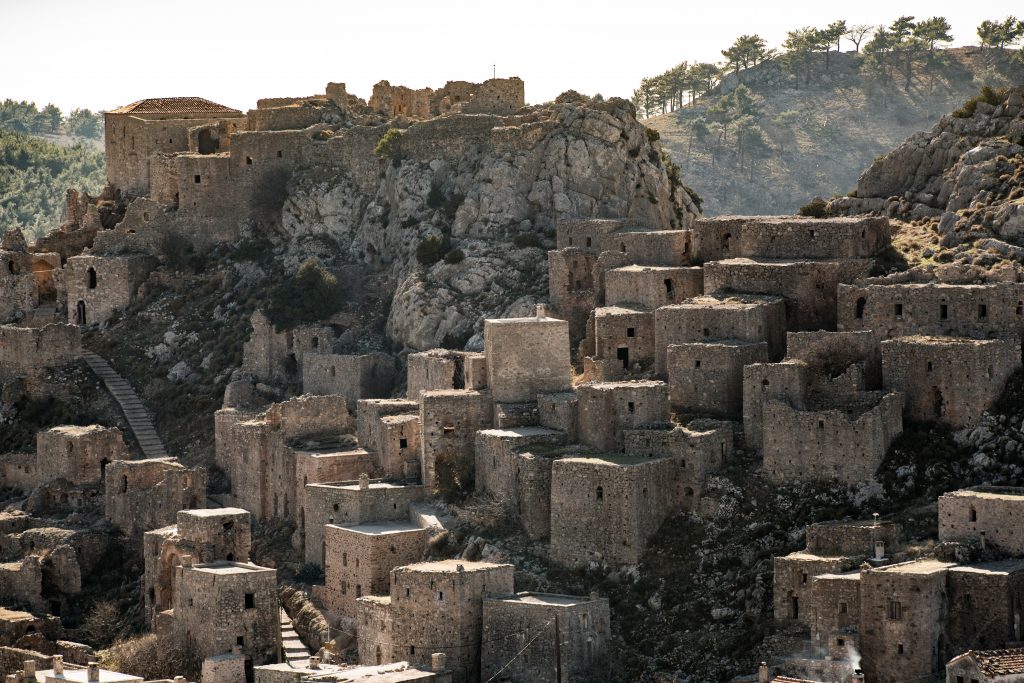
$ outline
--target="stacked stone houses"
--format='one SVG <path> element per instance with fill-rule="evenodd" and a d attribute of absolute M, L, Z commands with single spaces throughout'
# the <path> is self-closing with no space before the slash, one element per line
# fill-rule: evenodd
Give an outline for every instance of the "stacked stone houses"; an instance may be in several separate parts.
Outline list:
<path fill-rule="evenodd" d="M 276 571 L 250 562 L 252 524 L 284 522 L 294 525 L 295 550 L 325 574 L 312 596 L 332 624 L 355 632 L 361 674 L 368 680 L 511 681 L 594 680 L 608 660 L 609 608 L 603 597 L 516 592 L 513 567 L 492 558 L 424 561 L 450 521 L 434 500 L 471 479 L 473 491 L 563 565 L 636 565 L 665 520 L 676 513 L 702 514 L 706 480 L 741 448 L 761 455 L 765 475 L 774 480 L 834 479 L 851 484 L 871 480 L 906 420 L 974 425 L 1021 363 L 1024 287 L 1016 277 L 982 283 L 944 272 L 877 276 L 891 247 L 887 218 L 754 217 L 703 218 L 680 230 L 614 219 L 561 221 L 548 259 L 549 300 L 531 316 L 484 321 L 482 351 L 435 349 L 407 355 L 336 353 L 340 333 L 327 322 L 278 331 L 261 312 L 254 313 L 239 380 L 229 384 L 215 420 L 215 458 L 232 489 L 207 510 L 206 473 L 168 458 L 135 458 L 116 428 L 58 427 L 40 434 L 36 453 L 0 455 L 1 483 L 28 491 L 38 510 L 61 506 L 101 512 L 142 548 L 146 620 L 157 633 L 194 646 L 204 658 L 204 681 L 344 679 L 346 669 L 317 658 L 289 659 L 282 642 Z M 238 237 L 226 216 L 259 219 L 252 199 L 285 170 L 316 161 L 345 168 L 356 183 L 374 183 L 379 169 L 373 151 L 386 127 L 357 126 L 335 136 L 319 136 L 324 122 L 369 113 L 420 120 L 449 114 L 510 114 L 523 105 L 522 80 L 496 79 L 479 85 L 452 81 L 436 92 L 379 83 L 367 105 L 330 83 L 323 96 L 265 99 L 247 114 L 195 97 L 142 100 L 105 115 L 109 187 L 100 199 L 68 194 L 69 230 L 29 248 L 14 230 L 0 244 L 0 318 L 16 324 L 0 326 L 0 379 L 21 378 L 79 357 L 82 327 L 105 322 L 130 305 L 147 286 L 161 239 L 177 235 L 199 247 Z M 925 680 L 966 649 L 999 648 L 1020 639 L 1021 552 L 1014 519 L 1020 492 L 989 489 L 950 493 L 939 501 L 940 540 L 1000 547 L 1006 558 L 981 565 L 905 556 L 897 526 L 883 521 L 825 523 L 808 529 L 806 550 L 775 560 L 775 615 L 807 630 L 812 655 L 803 661 L 825 680 L 854 675 L 840 664 L 855 647 L 869 681 Z M 44 575 L 95 562 L 96 550 L 78 537 L 49 533 L 41 551 L 0 567 L 0 595 L 39 610 L 57 611 L 75 588 L 44 596 Z M 0 531 L 13 542 L 36 543 L 28 516 L 12 515 Z M 494 127 L 491 117 L 452 117 L 467 136 Z M 275 401 L 264 385 L 301 383 L 303 395 Z M 436 145 L 411 127 L 403 145 Z"/>

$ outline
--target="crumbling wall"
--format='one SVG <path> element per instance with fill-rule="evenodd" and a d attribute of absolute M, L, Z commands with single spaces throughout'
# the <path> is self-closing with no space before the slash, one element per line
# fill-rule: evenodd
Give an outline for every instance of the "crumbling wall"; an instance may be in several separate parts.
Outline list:
<path fill-rule="evenodd" d="M 143 532 L 167 526 L 175 521 L 178 511 L 205 507 L 206 501 L 207 473 L 203 468 L 187 468 L 172 459 L 162 458 L 130 461 L 114 460 L 105 469 L 105 516 L 115 525 L 121 528 L 130 539 L 140 540 Z"/>
<path fill-rule="evenodd" d="M 324 353 L 304 355 L 302 363 L 302 383 L 304 392 L 314 394 L 335 394 L 344 396 L 348 404 L 355 406 L 358 400 L 365 398 L 382 398 L 390 395 L 394 384 L 396 368 L 394 360 L 391 356 L 381 353 L 362 355 L 344 355 Z"/>
<path fill-rule="evenodd" d="M 578 386 L 579 424 L 579 438 L 582 443 L 604 451 L 622 452 L 624 445 L 623 431 L 649 423 L 666 422 L 669 418 L 668 387 L 664 382 L 645 380 L 646 381 L 588 383 Z"/>
<path fill-rule="evenodd" d="M 68 324 L 84 325 L 100 323 L 110 319 L 114 314 L 129 306 L 136 300 L 141 285 L 157 264 L 155 257 L 142 255 L 112 256 L 79 255 L 68 259 L 65 268 L 65 281 L 67 289 Z"/>
<path fill-rule="evenodd" d="M 697 219 L 693 227 L 695 250 L 704 262 L 730 258 L 746 258 L 857 259 L 877 256 L 890 246 L 891 238 L 888 218 L 860 217 L 819 219 L 775 216 L 720 216 Z"/>
<path fill-rule="evenodd" d="M 652 311 L 662 306 L 675 304 L 703 294 L 703 268 L 695 266 L 664 267 L 633 265 L 608 270 L 604 274 L 604 303 L 609 306 L 617 306 L 630 304 L 642 306 Z"/>
<path fill-rule="evenodd" d="M 667 350 L 666 365 L 671 404 L 674 410 L 685 413 L 693 413 L 741 419 L 743 406 L 743 372 L 746 365 L 766 362 L 770 356 L 767 342 L 717 341 L 670 345 Z"/>
<path fill-rule="evenodd" d="M 128 454 L 120 429 L 92 425 L 87 427 L 73 426 L 62 426 L 39 432 L 37 436 L 37 471 L 40 483 L 63 479 L 74 484 L 91 484 L 103 480 L 106 467 L 115 460 L 125 460 Z"/>

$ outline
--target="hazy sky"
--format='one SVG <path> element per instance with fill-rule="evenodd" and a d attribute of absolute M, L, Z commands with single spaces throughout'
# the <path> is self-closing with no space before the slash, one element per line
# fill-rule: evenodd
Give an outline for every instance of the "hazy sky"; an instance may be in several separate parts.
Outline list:
<path fill-rule="evenodd" d="M 570 87 L 584 93 L 629 96 L 641 77 L 658 73 L 681 61 L 721 61 L 720 50 L 742 33 L 758 33 L 777 47 L 790 29 L 844 19 L 849 23 L 886 24 L 900 14 L 948 17 L 958 44 L 977 44 L 975 29 L 981 19 L 1002 17 L 1023 7 L 1008 0 L 975 1 L 923 0 L 896 2 L 873 0 L 845 3 L 746 0 L 573 2 L 526 0 L 493 3 L 482 0 L 410 0 L 317 2 L 313 0 L 0 0 L 0 98 L 26 99 L 71 108 L 109 109 L 146 97 L 195 95 L 246 110 L 260 97 L 320 94 L 328 81 L 346 82 L 350 92 L 367 99 L 374 83 L 382 79 L 413 87 L 440 87 L 448 80 L 480 81 L 490 77 L 494 63 L 499 77 L 517 75 L 525 79 L 528 102 L 547 101 Z"/>

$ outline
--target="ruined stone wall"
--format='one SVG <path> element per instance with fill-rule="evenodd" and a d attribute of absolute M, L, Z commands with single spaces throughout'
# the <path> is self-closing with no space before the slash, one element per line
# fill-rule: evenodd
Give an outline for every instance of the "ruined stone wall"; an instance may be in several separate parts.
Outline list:
<path fill-rule="evenodd" d="M 302 381 L 304 393 L 319 394 L 336 394 L 344 396 L 349 405 L 355 406 L 359 399 L 368 398 L 381 398 L 389 396 L 394 385 L 396 369 L 394 359 L 387 354 L 379 353 L 364 355 L 344 355 L 325 353 L 308 353 L 303 356 L 302 365 Z"/>
<path fill-rule="evenodd" d="M 251 656 L 254 666 L 278 661 L 281 644 L 280 613 L 275 570 L 239 563 L 219 562 L 210 564 L 178 567 L 175 573 L 176 587 L 174 603 L 174 638 L 181 643 L 192 642 L 201 656 L 206 657 L 228 653 L 237 645 L 243 655 Z"/>
<path fill-rule="evenodd" d="M 228 408 L 215 412 L 215 461 L 227 474 L 231 482 L 231 495 L 234 503 L 253 512 L 259 520 L 269 518 L 270 506 L 266 496 L 268 490 L 266 485 L 270 454 L 269 433 L 265 419 L 260 414 Z"/>
<path fill-rule="evenodd" d="M 822 522 L 808 525 L 806 532 L 806 544 L 808 553 L 825 556 L 874 556 L 877 543 L 882 543 L 886 552 L 894 550 L 899 543 L 900 533 L 900 526 L 890 521 L 873 522 Z"/>
<path fill-rule="evenodd" d="M 649 311 L 610 306 L 594 309 L 595 358 L 621 363 L 624 371 L 632 370 L 638 363 L 641 368 L 653 366 L 655 350 L 654 313 Z"/>
<path fill-rule="evenodd" d="M 425 391 L 460 389 L 482 390 L 487 387 L 486 360 L 483 353 L 454 351 L 443 349 L 434 349 L 425 352 L 410 354 L 407 358 L 407 397 L 415 400 Z"/>
<path fill-rule="evenodd" d="M 167 526 L 175 521 L 178 511 L 206 507 L 207 472 L 202 468 L 187 468 L 172 459 L 161 458 L 130 461 L 116 460 L 107 465 L 105 472 L 105 516 L 115 525 L 121 528 L 129 538 L 135 541 L 140 540 L 143 532 Z"/>
<path fill-rule="evenodd" d="M 35 453 L 7 453 L 0 455 L 0 480 L 3 486 L 14 488 L 25 492 L 30 491 L 37 485 L 38 481 Z"/>
<path fill-rule="evenodd" d="M 424 486 L 414 485 L 402 486 L 378 482 L 369 483 L 367 488 L 363 489 L 355 482 L 344 484 L 311 484 L 306 488 L 305 533 L 305 561 L 322 566 L 323 530 L 325 524 L 354 525 L 385 521 L 406 520 L 410 517 L 409 507 L 411 503 L 425 500 L 429 493 Z"/>
<path fill-rule="evenodd" d="M 878 255 L 891 245 L 889 219 L 869 217 L 817 219 L 794 217 L 765 216 L 721 216 L 698 219 L 693 226 L 695 250 L 704 262 L 729 258 L 859 259 Z"/>
<path fill-rule="evenodd" d="M 762 363 L 746 365 L 743 369 L 743 410 L 744 440 L 747 447 L 760 448 L 762 444 L 764 406 L 770 401 L 777 401 L 785 403 L 798 410 L 806 409 L 807 392 L 810 381 L 810 368 L 805 362 L 788 360 L 781 363 Z"/>
<path fill-rule="evenodd" d="M 589 383 L 578 386 L 579 428 L 579 438 L 581 442 L 600 450 L 620 452 L 624 449 L 623 431 L 649 423 L 666 422 L 669 418 L 668 387 L 664 382 L 646 381 Z"/>
<path fill-rule="evenodd" d="M 515 680 L 551 683 L 592 680 L 607 665 L 610 617 L 607 599 L 542 594 L 520 593 L 513 597 L 484 599 L 483 604 L 483 630 L 481 660 L 483 681 L 500 676 Z"/>
<path fill-rule="evenodd" d="M 124 460 L 129 456 L 120 429 L 92 425 L 87 427 L 71 426 L 56 427 L 37 433 L 37 471 L 40 484 L 62 478 L 74 484 L 88 484 L 101 481 L 108 464 L 115 460 Z"/>
<path fill-rule="evenodd" d="M 794 620 L 809 626 L 813 624 L 815 617 L 815 605 L 812 579 L 816 576 L 836 573 L 851 568 L 853 564 L 849 558 L 841 557 L 822 557 L 805 552 L 796 552 L 788 555 L 774 558 L 773 571 L 773 606 L 775 618 L 779 620 Z"/>
<path fill-rule="evenodd" d="M 77 326 L 58 324 L 51 324 L 41 328 L 17 327 L 9 325 L 0 325 L 0 377 L 7 378 L 35 375 L 47 368 L 57 367 L 77 359 L 81 352 L 81 332 Z"/>
<path fill-rule="evenodd" d="M 840 284 L 837 297 L 838 327 L 842 330 L 871 330 L 880 339 L 914 335 L 961 336 L 981 339 L 990 338 L 1019 339 L 1024 331 L 1024 285 L 1017 283 L 1003 283 L 962 285 L 938 283 L 868 284 Z"/>
<path fill-rule="evenodd" d="M 593 272 L 597 258 L 597 252 L 577 247 L 570 247 L 548 252 L 548 297 L 553 310 L 558 317 L 567 321 L 569 325 L 571 339 L 576 342 L 584 336 L 587 319 L 595 304 L 596 290 Z"/>
<path fill-rule="evenodd" d="M 811 622 L 811 644 L 834 659 L 844 659 L 849 656 L 850 648 L 858 648 L 858 637 L 857 633 L 860 623 L 860 575 L 858 571 L 845 574 L 831 574 L 817 575 L 811 579 L 813 618 Z"/>
<path fill-rule="evenodd" d="M 836 329 L 836 291 L 839 283 L 852 282 L 867 275 L 873 264 L 868 260 L 841 260 L 799 261 L 734 258 L 707 263 L 704 268 L 704 287 L 706 292 L 737 292 L 781 296 L 786 300 L 786 316 L 787 330 Z"/>
<path fill-rule="evenodd" d="M 946 634 L 949 644 L 945 653 L 946 657 L 970 649 L 981 650 L 1006 647 L 1010 643 L 1020 642 L 1024 633 L 1024 607 L 1024 562 L 1010 560 L 950 568 L 948 576 L 948 611 Z"/>
<path fill-rule="evenodd" d="M 649 458 L 669 457 L 673 460 L 676 470 L 674 476 L 675 491 L 674 496 L 675 505 L 689 512 L 696 511 L 701 497 L 706 477 L 717 470 L 731 454 L 733 449 L 733 428 L 729 423 L 710 420 L 696 420 L 687 425 L 659 425 L 655 427 L 624 431 L 626 456 Z"/>
<path fill-rule="evenodd" d="M 69 258 L 65 267 L 65 281 L 67 289 L 68 324 L 95 324 L 105 321 L 135 301 L 140 286 L 156 265 L 156 259 L 150 256 L 92 256 L 82 255 Z"/>
<path fill-rule="evenodd" d="M 38 287 L 32 270 L 31 257 L 26 252 L 20 251 L 0 250 L 0 321 L 5 321 L 20 313 L 28 313 L 38 304 Z"/>
<path fill-rule="evenodd" d="M 295 468 L 295 490 L 290 494 L 285 493 L 283 501 L 284 517 L 291 519 L 292 513 L 300 534 L 300 540 L 304 543 L 306 528 L 307 487 L 309 484 L 356 480 L 364 475 L 368 476 L 378 468 L 376 458 L 365 450 L 360 448 L 351 448 L 342 450 L 318 452 L 293 449 Z M 295 501 L 293 514 L 289 503 L 290 499 Z"/>
<path fill-rule="evenodd" d="M 253 131 L 275 131 L 304 129 L 321 122 L 323 109 L 314 102 L 300 100 L 299 101 L 275 103 L 264 102 L 267 106 L 252 109 L 247 112 L 247 129 Z"/>
<path fill-rule="evenodd" d="M 512 114 L 525 106 L 525 86 L 523 80 L 517 77 L 497 78 L 489 79 L 476 86 L 471 98 L 462 107 L 462 113 Z M 449 95 L 451 83 L 450 81 L 447 85 L 436 93 L 443 98 Z"/>
<path fill-rule="evenodd" d="M 851 412 L 839 409 L 815 410 L 798 410 L 781 401 L 770 400 L 763 404 L 763 429 L 762 436 L 764 467 L 770 478 L 777 482 L 810 479 L 836 479 L 850 484 L 872 480 L 893 441 L 902 433 L 904 396 L 897 392 L 885 393 L 873 392 L 865 397 L 864 404 L 873 406 L 867 409 L 862 406 Z"/>
<path fill-rule="evenodd" d="M 356 430 L 359 444 L 371 452 L 380 454 L 384 453 L 390 440 L 389 429 L 384 423 L 383 418 L 389 416 L 402 416 L 413 415 L 418 417 L 419 405 L 417 401 L 402 399 L 364 399 L 357 402 L 356 421 Z"/>
<path fill-rule="evenodd" d="M 591 251 L 596 254 L 601 251 L 603 242 L 606 236 L 621 230 L 629 225 L 629 221 L 618 219 L 594 219 L 564 219 L 557 222 L 556 229 L 556 248 L 560 250 L 573 247 Z"/>
<path fill-rule="evenodd" d="M 493 411 L 489 395 L 484 392 L 465 390 L 445 391 L 427 391 L 422 394 L 419 417 L 421 434 L 421 460 L 420 467 L 422 482 L 432 491 L 437 482 L 436 465 L 439 460 L 454 462 L 472 458 L 475 433 L 492 425 Z"/>
<path fill-rule="evenodd" d="M 638 562 L 649 538 L 655 533 L 664 519 L 675 509 L 674 503 L 676 466 L 670 458 L 636 462 L 632 459 L 566 458 L 552 462 L 551 557 L 561 563 L 574 566 L 594 560 L 602 560 L 611 564 L 634 564 Z"/>
<path fill-rule="evenodd" d="M 931 680 L 938 671 L 938 644 L 943 635 L 946 611 L 946 573 L 951 565 L 933 560 L 923 560 L 887 568 L 863 571 L 861 579 L 861 620 L 859 632 L 863 667 L 866 679 L 880 683 L 896 683 L 909 680 Z"/>
<path fill-rule="evenodd" d="M 741 419 L 743 406 L 743 368 L 747 365 L 766 362 L 770 356 L 767 342 L 718 341 L 668 345 L 666 357 L 666 368 L 672 408 L 678 412 L 702 414 Z"/>
<path fill-rule="evenodd" d="M 648 266 L 682 267 L 690 264 L 692 255 L 690 230 L 637 230 L 620 232 L 605 236 L 601 241 L 601 252 L 617 252 L 626 263 Z"/>
<path fill-rule="evenodd" d="M 517 503 L 515 499 L 519 486 L 519 473 L 520 461 L 517 455 L 528 450 L 545 450 L 559 447 L 565 444 L 565 437 L 564 433 L 540 427 L 521 427 L 508 429 L 487 429 L 476 432 L 474 449 L 475 461 L 475 486 L 478 493 L 491 495 L 515 508 Z"/>
<path fill-rule="evenodd" d="M 735 295 L 731 296 L 704 296 L 695 298 L 681 304 L 659 308 L 655 313 L 656 357 L 656 370 L 661 377 L 666 375 L 667 349 L 669 345 L 732 339 L 750 342 L 768 342 L 769 356 L 773 361 L 781 360 L 785 353 L 785 302 L 777 297 L 765 297 L 753 295 Z"/>
<path fill-rule="evenodd" d="M 556 393 L 543 393 L 538 395 L 537 403 L 538 407 L 538 421 L 541 426 L 565 432 L 568 442 L 574 442 L 578 440 L 578 426 L 579 422 L 578 399 L 576 392 L 558 392 Z"/>
<path fill-rule="evenodd" d="M 326 607 L 340 617 L 354 620 L 356 616 L 356 600 L 364 595 L 385 595 L 389 593 L 389 577 L 392 569 L 422 560 L 430 530 L 416 527 L 407 522 L 397 523 L 377 523 L 354 526 L 341 526 L 329 524 L 324 527 L 323 551 L 325 578 L 323 598 Z"/>
<path fill-rule="evenodd" d="M 1012 555 L 1024 555 L 1024 531 L 1017 520 L 1024 508 L 1024 489 L 1012 487 L 977 487 L 977 488 L 955 491 L 944 494 L 938 498 L 938 532 L 940 541 L 963 541 L 980 543 L 983 535 L 986 542 Z"/>
<path fill-rule="evenodd" d="M 1003 340 L 969 340 L 960 338 L 919 337 L 911 336 L 883 341 L 881 347 L 884 383 L 887 389 L 903 392 L 906 396 L 905 416 L 912 421 L 939 421 L 955 427 L 977 424 L 983 412 L 1001 395 L 1006 381 L 1013 372 L 1022 366 L 1019 342 Z"/>
<path fill-rule="evenodd" d="M 877 339 L 869 331 L 842 331 L 838 332 L 818 331 L 810 332 L 787 332 L 787 358 L 806 362 L 818 374 L 831 375 L 841 368 L 845 368 L 856 363 L 863 363 L 866 389 L 877 389 L 882 387 L 881 356 Z"/>
<path fill-rule="evenodd" d="M 4 563 L 0 563 L 0 598 L 8 607 L 17 607 L 22 606 L 36 613 L 45 613 L 45 608 L 42 595 L 43 583 L 43 574 L 41 560 L 38 555 L 29 555 L 19 561 Z"/>
<path fill-rule="evenodd" d="M 553 318 L 538 317 L 492 320 L 484 321 L 484 344 L 487 361 L 487 386 L 495 402 L 523 402 L 536 400 L 537 393 L 563 391 L 571 388 L 570 348 L 568 322 Z"/>
<path fill-rule="evenodd" d="M 384 477 L 412 481 L 420 481 L 420 465 L 419 456 L 421 449 L 419 415 L 394 415 L 382 417 L 382 449 L 378 452 L 377 461 Z"/>
<path fill-rule="evenodd" d="M 609 306 L 616 306 L 629 304 L 643 306 L 652 311 L 662 306 L 671 305 L 703 294 L 703 267 L 663 267 L 631 265 L 610 270 L 604 273 L 604 303 Z"/>

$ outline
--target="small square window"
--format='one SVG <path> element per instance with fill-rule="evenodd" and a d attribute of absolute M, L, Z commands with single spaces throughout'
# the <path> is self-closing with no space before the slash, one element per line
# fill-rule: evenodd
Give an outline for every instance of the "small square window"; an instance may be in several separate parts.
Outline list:
<path fill-rule="evenodd" d="M 408 440 L 405 438 L 400 438 L 399 443 L 400 449 L 404 449 L 408 447 Z"/>
<path fill-rule="evenodd" d="M 903 303 L 898 303 L 894 305 L 894 314 L 897 318 L 902 317 L 903 313 Z"/>
<path fill-rule="evenodd" d="M 246 159 L 246 165 L 253 165 L 253 160 L 251 156 L 247 156 Z"/>
<path fill-rule="evenodd" d="M 627 328 L 626 332 L 626 336 L 630 338 L 636 337 L 635 332 L 635 328 L 629 327 L 631 328 Z"/>
<path fill-rule="evenodd" d="M 628 402 L 627 406 L 629 413 L 634 413 L 635 411 L 635 406 L 634 402 Z"/>
<path fill-rule="evenodd" d="M 842 614 L 847 614 L 848 612 L 848 606 L 846 602 L 840 602 L 839 605 L 839 613 Z"/>
<path fill-rule="evenodd" d="M 699 369 L 701 366 L 701 360 L 697 359 L 694 362 L 694 368 Z"/>
<path fill-rule="evenodd" d="M 196 184 L 200 184 L 201 182 L 201 175 L 197 174 L 195 175 L 194 176 L 194 183 Z"/>
<path fill-rule="evenodd" d="M 240 646 L 244 646 L 245 642 L 244 636 L 237 636 L 236 639 L 236 644 Z"/>
<path fill-rule="evenodd" d="M 897 644 L 897 654 L 901 654 L 900 655 L 904 654 L 904 647 L 902 643 Z"/>
<path fill-rule="evenodd" d="M 278 150 L 277 153 L 277 157 L 279 158 L 283 158 L 283 152 L 282 150 Z"/>

